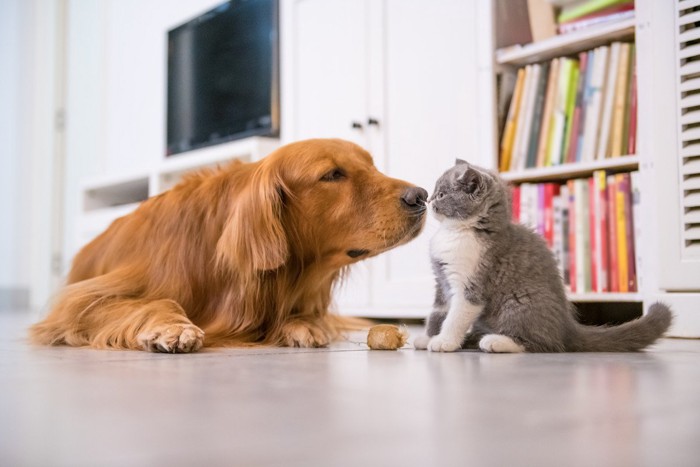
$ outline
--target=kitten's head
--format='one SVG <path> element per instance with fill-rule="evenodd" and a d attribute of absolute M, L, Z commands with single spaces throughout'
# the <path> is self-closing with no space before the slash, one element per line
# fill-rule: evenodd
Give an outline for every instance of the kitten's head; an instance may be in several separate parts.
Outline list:
<path fill-rule="evenodd" d="M 477 228 L 488 230 L 498 230 L 499 226 L 510 221 L 510 190 L 506 182 L 501 179 L 494 173 L 470 164 L 457 158 L 455 166 L 446 171 L 437 181 L 434 192 L 428 201 L 433 215 L 441 222 L 447 219 L 466 222 L 473 225 Z"/>

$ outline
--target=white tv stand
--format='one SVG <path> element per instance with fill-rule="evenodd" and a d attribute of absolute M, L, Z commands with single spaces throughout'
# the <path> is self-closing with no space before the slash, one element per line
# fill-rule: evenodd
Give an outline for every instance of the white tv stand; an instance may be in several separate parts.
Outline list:
<path fill-rule="evenodd" d="M 250 162 L 259 160 L 280 146 L 279 139 L 259 137 L 252 137 L 241 140 L 196 150 L 162 159 L 155 167 L 149 170 L 96 177 L 85 181 L 80 188 L 80 199 L 81 203 L 76 242 L 79 249 L 102 232 L 116 219 L 130 213 L 137 208 L 140 203 L 150 197 L 166 191 L 178 183 L 185 174 L 204 168 L 215 167 L 234 160 Z"/>

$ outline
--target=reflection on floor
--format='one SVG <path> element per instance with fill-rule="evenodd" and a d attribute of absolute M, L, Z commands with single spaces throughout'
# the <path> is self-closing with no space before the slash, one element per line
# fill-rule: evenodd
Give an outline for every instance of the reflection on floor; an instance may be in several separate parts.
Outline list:
<path fill-rule="evenodd" d="M 399 351 L 368 351 L 360 333 L 327 349 L 310 350 L 288 349 L 218 350 L 189 355 L 172 355 L 65 348 L 30 347 L 23 339 L 30 317 L 18 312 L 0 314 L 0 464 L 11 466 L 117 466 L 270 465 L 303 466 L 462 466 L 466 465 L 601 466 L 698 466 L 700 449 L 700 341 L 665 340 L 647 352 L 631 354 L 544 354 L 492 355 L 475 352 L 433 354 L 405 348 Z"/>

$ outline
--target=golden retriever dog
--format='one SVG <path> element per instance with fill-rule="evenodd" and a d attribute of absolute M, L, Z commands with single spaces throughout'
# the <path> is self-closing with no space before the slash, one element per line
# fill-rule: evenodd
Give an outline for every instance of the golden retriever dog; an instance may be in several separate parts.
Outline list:
<path fill-rule="evenodd" d="M 233 163 L 220 169 L 196 172 L 168 191 L 145 201 L 132 213 L 113 222 L 110 227 L 76 255 L 64 289 L 58 295 L 47 318 L 29 329 L 33 343 L 101 348 L 136 349 L 170 353 L 191 352 L 206 346 L 274 345 L 306 347 L 325 346 L 342 331 L 343 320 L 329 312 L 333 286 L 349 265 L 402 244 L 416 237 L 424 225 L 427 191 L 400 180 L 390 178 L 377 171 L 369 153 L 353 143 L 336 139 L 314 139 L 286 145 L 256 163 Z"/>

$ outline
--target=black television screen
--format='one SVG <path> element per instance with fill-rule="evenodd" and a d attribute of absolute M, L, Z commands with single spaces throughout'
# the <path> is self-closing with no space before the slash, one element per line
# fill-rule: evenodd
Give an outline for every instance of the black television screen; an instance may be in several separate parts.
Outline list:
<path fill-rule="evenodd" d="M 186 151 L 253 135 L 275 136 L 279 134 L 279 93 L 278 0 L 231 0 L 168 32 L 167 97 L 167 156 Z"/>

